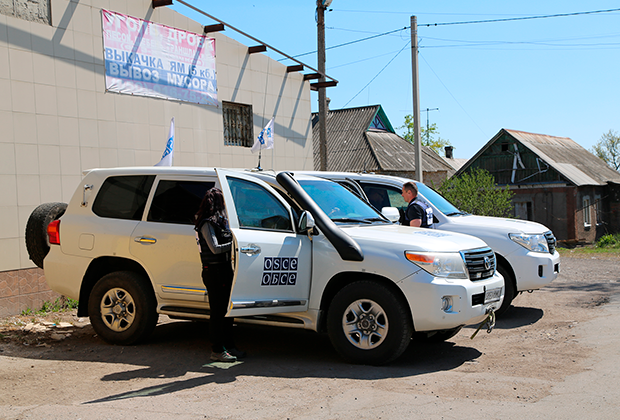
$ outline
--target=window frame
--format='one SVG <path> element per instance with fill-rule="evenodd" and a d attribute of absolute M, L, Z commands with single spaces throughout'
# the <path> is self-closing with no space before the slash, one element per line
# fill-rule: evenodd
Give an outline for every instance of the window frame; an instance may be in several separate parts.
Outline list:
<path fill-rule="evenodd" d="M 224 146 L 235 146 L 251 148 L 253 146 L 254 130 L 252 105 L 226 101 L 222 101 L 223 134 Z"/>
<path fill-rule="evenodd" d="M 591 205 L 590 196 L 586 195 L 582 197 L 583 213 L 584 223 L 584 227 L 590 227 L 591 225 L 591 213 L 590 208 L 592 204 Z"/>

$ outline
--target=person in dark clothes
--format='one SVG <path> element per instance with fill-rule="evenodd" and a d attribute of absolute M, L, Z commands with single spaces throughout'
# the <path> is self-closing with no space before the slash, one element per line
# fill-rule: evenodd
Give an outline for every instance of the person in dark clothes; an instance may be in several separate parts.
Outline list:
<path fill-rule="evenodd" d="M 418 192 L 417 187 L 414 182 L 406 182 L 402 188 L 402 197 L 409 204 L 405 211 L 401 222 L 403 225 L 416 227 L 433 228 L 433 211 L 431 207 L 422 201 L 417 199 Z"/>
<path fill-rule="evenodd" d="M 232 287 L 232 282 L 234 274 L 231 263 L 231 256 L 232 236 L 226 215 L 223 194 L 218 188 L 211 188 L 206 193 L 195 216 L 195 227 L 202 265 L 202 279 L 207 289 L 210 308 L 210 334 L 212 346 L 211 360 L 225 362 L 235 362 L 239 358 L 243 358 L 246 353 L 237 349 L 233 337 L 233 317 L 225 317 Z"/>

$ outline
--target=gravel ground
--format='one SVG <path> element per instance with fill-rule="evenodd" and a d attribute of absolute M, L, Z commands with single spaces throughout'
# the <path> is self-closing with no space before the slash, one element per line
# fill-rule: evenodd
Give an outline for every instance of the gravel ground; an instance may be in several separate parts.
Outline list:
<path fill-rule="evenodd" d="M 332 348 L 327 337 L 306 331 L 250 326 L 237 326 L 238 345 L 250 354 L 244 362 L 228 366 L 209 363 L 207 323 L 174 321 L 162 316 L 151 341 L 143 345 L 126 347 L 106 345 L 97 337 L 86 319 L 78 319 L 74 312 L 36 317 L 10 317 L 0 321 L 0 418 L 93 419 L 211 418 L 218 419 L 373 419 L 412 418 L 438 419 L 487 418 L 516 419 L 617 418 L 620 396 L 613 384 L 620 381 L 620 338 L 616 332 L 620 321 L 620 260 L 617 256 L 577 258 L 563 255 L 560 276 L 553 284 L 539 291 L 518 296 L 512 309 L 498 322 L 491 335 L 482 330 L 472 341 L 475 326 L 464 328 L 457 336 L 441 344 L 411 345 L 402 357 L 388 366 L 374 367 L 345 364 Z"/>

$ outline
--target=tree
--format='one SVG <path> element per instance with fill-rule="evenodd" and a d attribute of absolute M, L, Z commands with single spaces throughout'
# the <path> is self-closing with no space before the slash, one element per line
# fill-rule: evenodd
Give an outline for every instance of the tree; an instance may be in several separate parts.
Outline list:
<path fill-rule="evenodd" d="M 421 131 L 421 144 L 424 146 L 428 146 L 440 155 L 445 156 L 445 146 L 451 146 L 449 140 L 439 137 L 439 132 L 435 122 L 427 127 L 421 126 L 420 133 Z M 404 139 L 412 143 L 415 143 L 414 130 L 414 121 L 412 115 L 405 115 L 405 124 L 397 129 L 407 129 L 401 135 Z"/>
<path fill-rule="evenodd" d="M 610 166 L 617 171 L 620 169 L 620 137 L 616 131 L 610 129 L 607 133 L 603 134 L 595 146 L 590 151 L 603 160 Z"/>
<path fill-rule="evenodd" d="M 488 171 L 479 168 L 475 168 L 469 172 L 464 173 L 458 177 L 453 177 L 444 181 L 438 189 L 441 194 L 458 208 L 468 213 L 477 215 L 501 217 L 510 217 L 512 214 L 512 205 L 511 200 L 514 194 L 508 187 L 502 188 L 498 187 L 493 176 Z"/>

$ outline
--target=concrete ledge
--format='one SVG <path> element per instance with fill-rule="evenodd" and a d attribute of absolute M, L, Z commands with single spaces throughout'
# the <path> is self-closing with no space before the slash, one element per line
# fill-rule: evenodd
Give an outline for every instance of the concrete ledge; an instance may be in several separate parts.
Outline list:
<path fill-rule="evenodd" d="M 0 317 L 2 317 L 19 314 L 23 311 L 29 308 L 33 310 L 39 310 L 45 301 L 51 302 L 57 299 L 61 295 L 49 289 L 44 276 L 43 270 L 39 268 L 26 269 L 0 272 Z"/>

